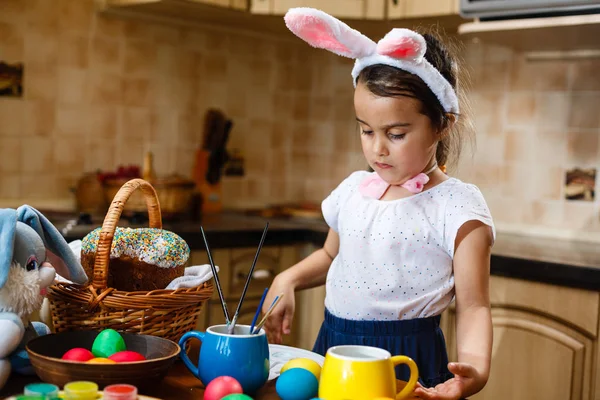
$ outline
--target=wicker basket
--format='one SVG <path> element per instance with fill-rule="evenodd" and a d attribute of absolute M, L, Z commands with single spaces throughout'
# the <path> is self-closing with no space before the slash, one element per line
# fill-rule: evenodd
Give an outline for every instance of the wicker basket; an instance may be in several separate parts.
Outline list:
<path fill-rule="evenodd" d="M 195 288 L 171 290 L 161 290 L 129 292 L 115 290 L 107 287 L 107 280 L 111 246 L 116 227 L 124 206 L 130 196 L 136 189 L 140 189 L 145 198 L 149 217 L 149 225 L 153 228 L 162 228 L 161 213 L 158 198 L 154 189 L 148 182 L 141 179 L 133 179 L 124 184 L 114 197 L 103 223 L 97 248 L 92 283 L 86 286 L 74 284 L 58 283 L 49 288 L 47 296 L 50 301 L 53 326 L 56 332 L 79 330 L 99 330 L 110 328 L 120 331 L 158 336 L 177 342 L 183 334 L 195 328 L 197 320 L 203 306 L 211 297 L 213 290 L 212 284 L 206 283 Z"/>

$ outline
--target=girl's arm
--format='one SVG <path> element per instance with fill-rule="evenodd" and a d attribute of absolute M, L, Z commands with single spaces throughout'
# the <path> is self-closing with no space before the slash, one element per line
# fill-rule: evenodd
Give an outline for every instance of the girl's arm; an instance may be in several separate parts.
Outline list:
<path fill-rule="evenodd" d="M 475 373 L 471 382 L 465 387 L 464 398 L 480 391 L 485 385 L 489 377 L 490 369 L 492 345 L 492 326 L 489 295 L 490 264 L 492 241 L 492 232 L 490 227 L 478 221 L 469 221 L 462 226 L 457 235 L 455 248 L 454 267 L 456 302 L 456 338 L 458 358 L 458 363 L 465 363 L 473 367 Z"/>
<path fill-rule="evenodd" d="M 295 310 L 295 291 L 319 286 L 325 283 L 327 273 L 334 257 L 337 255 L 339 247 L 339 237 L 337 233 L 330 229 L 327 237 L 324 246 L 296 264 L 276 276 L 263 303 L 263 314 L 267 311 L 276 296 L 283 294 L 285 295 L 273 311 L 263 327 L 267 332 L 270 343 L 276 344 L 282 342 L 282 334 L 289 334 Z"/>
<path fill-rule="evenodd" d="M 492 343 L 492 326 L 489 297 L 489 283 L 492 236 L 491 228 L 479 221 L 469 221 L 460 228 L 455 241 L 454 269 L 456 304 L 456 317 L 457 321 L 456 338 L 458 357 L 458 362 L 448 364 L 449 371 L 454 374 L 453 378 L 433 388 L 425 388 L 420 385 L 414 392 L 423 399 L 436 400 L 455 400 L 465 398 L 479 392 L 485 385 L 489 377 L 490 370 Z"/>

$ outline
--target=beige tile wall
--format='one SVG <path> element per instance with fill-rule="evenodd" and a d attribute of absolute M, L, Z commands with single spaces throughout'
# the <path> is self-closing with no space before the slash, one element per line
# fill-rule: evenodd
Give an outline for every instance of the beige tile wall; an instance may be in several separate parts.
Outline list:
<path fill-rule="evenodd" d="M 352 109 L 351 61 L 297 43 L 277 39 L 108 18 L 94 14 L 92 0 L 3 0 L 3 10 L 0 14 L 0 60 L 25 62 L 25 91 L 23 99 L 0 98 L 0 204 L 48 202 L 72 205 L 73 197 L 69 190 L 84 171 L 115 168 L 121 164 L 140 164 L 145 150 L 153 150 L 158 175 L 177 172 L 189 176 L 195 151 L 201 140 L 204 113 L 208 107 L 219 107 L 235 121 L 229 147 L 241 149 L 246 159 L 247 177 L 224 179 L 225 204 L 230 207 L 253 206 L 300 200 L 320 201 L 350 171 L 364 167 Z M 561 227 L 583 232 L 599 231 L 598 202 L 566 202 L 563 198 L 564 173 L 566 168 L 598 166 L 598 136 L 600 132 L 600 78 L 598 61 L 572 61 L 530 62 L 506 49 L 469 43 L 465 56 L 473 82 L 471 94 L 478 144 L 475 152 L 466 151 L 454 175 L 477 184 L 483 191 L 499 224 L 541 229 Z"/>
<path fill-rule="evenodd" d="M 247 177 L 225 181 L 225 198 L 228 205 L 261 204 L 305 198 L 318 198 L 327 190 L 332 179 L 330 163 L 334 158 L 332 131 L 342 137 L 340 122 L 351 116 L 348 85 L 343 85 L 344 94 L 311 89 L 330 80 L 318 72 L 325 63 L 309 60 L 310 51 L 297 42 L 283 42 L 278 39 L 181 28 L 128 20 L 109 19 L 95 14 L 92 0 L 3 0 L 0 15 L 0 59 L 11 62 L 23 61 L 25 65 L 24 95 L 22 99 L 0 98 L 0 200 L 6 205 L 22 202 L 73 204 L 73 197 L 69 190 L 83 172 L 99 169 L 113 169 L 122 164 L 140 164 L 145 150 L 155 152 L 155 165 L 159 175 L 174 173 L 191 174 L 195 147 L 201 142 L 204 113 L 208 107 L 219 107 L 235 122 L 229 147 L 241 149 L 247 160 Z M 345 156 L 336 160 L 338 170 L 347 164 Z M 335 76 L 334 64 L 327 67 L 330 75 Z M 347 101 L 334 101 L 338 97 Z"/>
<path fill-rule="evenodd" d="M 463 157 L 456 175 L 478 185 L 484 193 L 497 222 L 507 229 L 545 233 L 554 230 L 564 229 L 572 232 L 593 233 L 600 231 L 598 212 L 600 201 L 589 202 L 564 200 L 564 183 L 566 170 L 576 167 L 585 168 L 599 168 L 600 104 L 600 60 L 574 60 L 557 59 L 542 61 L 527 60 L 526 55 L 501 48 L 469 43 L 465 57 L 472 75 L 473 85 L 471 95 L 477 138 L 477 148 L 473 157 Z"/>

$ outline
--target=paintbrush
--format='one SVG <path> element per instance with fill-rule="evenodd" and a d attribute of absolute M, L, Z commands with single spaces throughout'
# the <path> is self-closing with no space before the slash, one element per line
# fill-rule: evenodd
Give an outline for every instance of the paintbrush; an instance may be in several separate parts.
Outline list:
<path fill-rule="evenodd" d="M 269 223 L 267 222 L 263 231 L 263 233 L 252 264 L 245 283 L 242 294 L 239 301 L 232 321 L 228 328 L 229 334 L 233 334 L 236 322 L 244 299 L 255 267 L 261 250 L 268 230 Z"/>
<path fill-rule="evenodd" d="M 255 325 L 255 324 L 262 309 L 263 304 L 269 289 L 265 288 L 254 317 L 251 323 L 249 332 L 251 335 L 254 329 Z"/>
<path fill-rule="evenodd" d="M 223 295 L 215 265 L 210 250 L 205 233 L 202 226 L 200 228 L 204 241 L 208 256 L 215 283 L 221 303 L 224 315 L 226 320 L 226 324 L 229 325 L 230 323 L 229 315 L 227 309 L 226 303 Z"/>
<path fill-rule="evenodd" d="M 266 322 L 267 319 L 273 311 L 279 302 L 283 298 L 284 294 L 282 293 L 274 299 L 274 300 L 270 307 L 265 314 L 262 320 L 257 324 L 255 328 L 254 333 L 258 333 Z"/>

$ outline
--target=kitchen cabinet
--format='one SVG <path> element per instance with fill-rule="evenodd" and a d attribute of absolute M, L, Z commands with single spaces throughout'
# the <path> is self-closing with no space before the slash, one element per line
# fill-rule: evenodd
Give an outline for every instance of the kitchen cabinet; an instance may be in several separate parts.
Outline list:
<path fill-rule="evenodd" d="M 98 0 L 97 7 L 99 12 L 109 15 L 123 16 L 175 24 L 184 23 L 201 23 L 214 24 L 220 26 L 226 25 L 237 28 L 276 33 L 286 32 L 287 29 L 280 19 L 291 7 L 315 7 L 340 18 L 367 20 L 385 20 L 385 0 L 330 0 L 326 1 L 314 0 Z"/>
<path fill-rule="evenodd" d="M 265 288 L 270 287 L 275 276 L 280 272 L 296 263 L 299 259 L 297 246 L 263 246 L 238 317 L 238 324 L 250 324 L 256 311 Z M 214 263 L 219 267 L 219 279 L 230 317 L 233 318 L 236 309 L 251 266 L 255 256 L 256 247 L 241 248 L 221 249 L 211 250 Z M 197 330 L 204 330 L 211 325 L 223 324 L 225 320 L 217 290 L 215 289 L 213 296 L 201 313 L 197 326 Z M 208 254 L 204 251 L 192 251 L 190 265 L 209 264 Z M 292 335 L 284 336 L 284 344 L 291 345 L 296 345 L 296 336 L 294 331 Z M 297 307 L 296 316 L 301 312 L 301 307 Z M 258 324 L 263 315 L 257 319 Z"/>
<path fill-rule="evenodd" d="M 113 7 L 141 7 L 145 5 L 151 7 L 158 9 L 161 8 L 166 10 L 169 9 L 174 9 L 180 7 L 190 7 L 202 5 L 216 6 L 226 8 L 230 8 L 242 10 L 246 10 L 248 7 L 248 0 L 103 0 L 103 2 L 106 6 Z"/>
<path fill-rule="evenodd" d="M 559 56 L 561 52 L 573 52 L 573 57 L 584 56 L 592 58 L 600 47 L 600 13 L 597 14 L 526 18 L 491 21 L 481 21 L 477 20 L 459 25 L 457 31 L 463 40 L 479 40 L 483 43 L 509 47 L 515 51 L 540 53 L 548 52 L 555 57 Z M 565 59 L 568 55 L 562 55 Z"/>
<path fill-rule="evenodd" d="M 248 2 L 248 0 L 230 0 L 230 4 L 229 7 L 238 10 L 247 10 L 249 5 Z"/>
<path fill-rule="evenodd" d="M 260 19 L 248 12 L 250 0 L 97 0 L 96 5 L 97 12 L 102 15 L 131 19 L 151 23 L 161 23 L 178 26 L 208 25 L 219 28 L 227 27 L 236 29 L 266 32 L 281 32 L 287 28 L 279 21 L 259 21 Z"/>
<path fill-rule="evenodd" d="M 250 8 L 251 12 L 257 14 L 265 14 L 284 15 L 290 8 L 297 7 L 310 7 L 319 9 L 332 15 L 339 18 L 356 19 L 378 19 L 383 20 L 385 17 L 385 0 L 330 0 L 326 1 L 316 0 L 253 0 Z"/>
<path fill-rule="evenodd" d="M 421 0 L 388 0 L 388 19 L 414 18 L 433 17 L 455 15 L 459 14 L 459 0 L 429 0 L 425 1 Z"/>
<path fill-rule="evenodd" d="M 264 288 L 270 286 L 275 275 L 280 272 L 290 267 L 316 250 L 317 246 L 307 243 L 294 246 L 267 246 L 263 247 L 255 269 L 255 276 L 251 281 L 237 321 L 242 324 L 250 324 L 260 301 Z M 297 292 L 295 297 L 296 305 L 291 335 L 283 335 L 283 344 L 305 349 L 311 350 L 318 334 L 324 315 L 325 286 Z M 239 249 L 217 249 L 212 251 L 213 259 L 220 269 L 219 278 L 226 300 L 229 312 L 233 316 L 248 272 L 256 250 L 255 248 L 243 248 Z M 208 326 L 224 323 L 224 318 L 217 291 L 215 290 L 212 298 L 204 308 L 198 322 L 197 330 L 205 330 Z M 208 264 L 208 257 L 206 251 L 192 251 L 190 265 Z"/>
<path fill-rule="evenodd" d="M 485 388 L 470 400 L 528 400 L 533 399 L 556 400 L 600 400 L 600 372 L 598 366 L 600 359 L 598 336 L 600 292 L 590 291 L 497 276 L 492 276 L 490 290 L 494 340 L 490 378 Z M 456 361 L 455 310 L 453 305 L 443 314 L 442 325 L 446 338 L 450 359 Z"/>
<path fill-rule="evenodd" d="M 324 11 L 338 18 L 348 21 L 349 25 L 370 37 L 381 37 L 395 27 L 412 27 L 420 25 L 428 26 L 433 23 L 442 27 L 448 32 L 455 32 L 463 21 L 458 12 L 458 0 L 332 0 L 325 1 L 316 0 L 98 0 L 97 5 L 98 12 L 103 14 L 175 25 L 210 25 L 221 28 L 226 27 L 237 30 L 258 32 L 277 36 L 290 34 L 281 18 L 291 7 L 313 7 Z"/>
<path fill-rule="evenodd" d="M 195 2 L 198 3 L 206 4 L 224 7 L 228 7 L 235 8 L 236 6 L 239 7 L 239 1 L 234 2 L 233 0 L 187 0 L 193 3 Z M 246 2 L 241 2 L 244 3 Z M 244 8 L 243 6 L 242 9 Z"/>
<path fill-rule="evenodd" d="M 296 346 L 305 349 L 312 350 L 314 344 L 323 321 L 324 317 L 325 285 L 315 288 L 303 290 L 296 293 L 296 307 L 297 311 L 296 316 L 295 326 L 293 326 L 292 331 L 296 336 Z M 321 247 L 308 243 L 298 248 L 300 260 L 305 258 Z"/>

